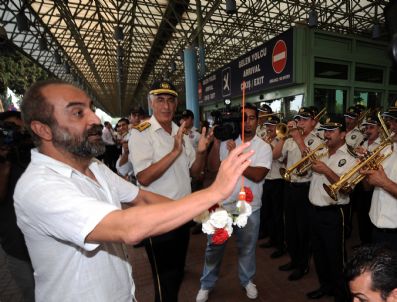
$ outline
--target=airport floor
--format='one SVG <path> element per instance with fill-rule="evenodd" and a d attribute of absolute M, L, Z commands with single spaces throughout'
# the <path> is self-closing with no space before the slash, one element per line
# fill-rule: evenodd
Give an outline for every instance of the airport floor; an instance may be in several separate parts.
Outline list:
<path fill-rule="evenodd" d="M 286 255 L 276 259 L 271 259 L 270 254 L 275 250 L 271 248 L 267 249 L 257 247 L 256 259 L 257 261 L 257 273 L 254 282 L 257 286 L 259 293 L 259 297 L 254 301 L 263 302 L 292 302 L 315 301 L 307 299 L 305 294 L 310 291 L 317 289 L 319 285 L 317 279 L 313 263 L 311 263 L 309 273 L 300 280 L 296 281 L 288 281 L 287 278 L 290 273 L 277 270 L 279 266 L 288 262 L 290 258 Z M 220 277 L 214 290 L 210 294 L 208 302 L 236 302 L 253 301 L 246 297 L 245 290 L 240 286 L 237 274 L 237 253 L 233 235 L 227 246 L 221 269 Z M 200 287 L 199 281 L 203 266 L 204 254 L 206 243 L 206 238 L 203 234 L 191 235 L 184 280 L 179 295 L 179 302 L 194 302 L 198 291 Z M 144 248 L 131 248 L 130 250 L 136 286 L 136 296 L 139 302 L 153 302 L 154 298 L 150 267 Z M 347 242 L 349 252 L 351 246 L 358 244 L 358 240 L 354 231 L 352 237 Z M 325 297 L 318 300 L 320 302 L 329 302 L 333 301 L 333 297 Z M 263 239 L 259 243 L 266 242 L 268 239 Z"/>
<path fill-rule="evenodd" d="M 311 264 L 309 273 L 300 280 L 296 281 L 287 281 L 288 272 L 280 272 L 277 267 L 290 261 L 287 255 L 277 259 L 271 259 L 270 254 L 275 250 L 271 248 L 265 249 L 257 247 L 256 257 L 257 261 L 257 273 L 254 281 L 259 292 L 258 302 L 296 302 L 311 301 L 306 298 L 305 293 L 318 288 L 318 283 L 313 264 Z M 237 273 L 237 254 L 233 235 L 226 249 L 221 269 L 220 278 L 215 289 L 210 293 L 209 302 L 237 302 L 252 301 L 246 297 L 245 292 L 239 284 Z M 201 234 L 191 236 L 184 281 L 179 294 L 179 302 L 195 302 L 195 298 L 200 286 L 199 281 L 203 265 L 206 237 Z M 129 247 L 129 251 L 133 267 L 133 273 L 136 286 L 136 296 L 139 302 L 154 302 L 154 297 L 150 266 L 144 248 Z M 5 267 L 3 252 L 0 248 L 0 302 L 20 302 L 22 299 L 8 273 Z M 352 237 L 347 241 L 348 251 L 359 242 L 354 227 Z M 330 302 L 334 300 L 329 297 L 324 297 L 318 302 Z M 266 242 L 267 238 L 258 242 Z"/>

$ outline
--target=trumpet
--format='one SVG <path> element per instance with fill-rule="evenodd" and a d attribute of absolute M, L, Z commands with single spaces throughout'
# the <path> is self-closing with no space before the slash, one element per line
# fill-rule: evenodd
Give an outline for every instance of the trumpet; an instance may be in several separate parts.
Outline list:
<path fill-rule="evenodd" d="M 280 139 L 284 139 L 289 136 L 289 131 L 288 126 L 284 123 L 278 123 L 276 126 L 276 137 Z"/>
<path fill-rule="evenodd" d="M 365 157 L 353 168 L 349 171 L 342 175 L 339 180 L 333 184 L 322 184 L 325 190 L 331 198 L 337 201 L 339 191 L 348 192 L 352 190 L 354 186 L 364 179 L 365 175 L 358 172 L 363 168 L 370 169 L 378 169 L 379 165 L 387 158 L 392 154 L 393 150 L 392 148 L 388 153 L 384 154 L 382 152 L 385 148 L 389 146 L 393 147 L 393 141 L 392 139 L 395 133 L 389 133 L 386 125 L 383 119 L 378 112 L 378 117 L 384 132 L 387 136 L 375 150 L 369 155 Z"/>
<path fill-rule="evenodd" d="M 301 159 L 290 167 L 288 169 L 282 168 L 281 167 L 279 171 L 284 180 L 289 181 L 291 180 L 291 176 L 293 172 L 295 175 L 302 176 L 311 168 L 313 159 L 318 159 L 322 156 L 316 155 L 317 152 L 326 147 L 326 143 L 322 143 Z M 323 156 L 325 153 L 321 155 Z"/>

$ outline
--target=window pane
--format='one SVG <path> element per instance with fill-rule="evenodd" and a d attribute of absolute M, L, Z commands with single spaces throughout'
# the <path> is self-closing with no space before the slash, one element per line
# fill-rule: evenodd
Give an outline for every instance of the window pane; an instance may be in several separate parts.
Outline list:
<path fill-rule="evenodd" d="M 336 79 L 348 79 L 348 65 L 330 63 L 322 62 L 315 62 L 315 77 L 323 78 Z"/>
<path fill-rule="evenodd" d="M 382 83 L 383 81 L 383 70 L 379 69 L 370 68 L 357 66 L 355 70 L 355 80 L 358 81 L 368 82 L 375 83 Z"/>
<path fill-rule="evenodd" d="M 397 106 L 397 92 L 390 92 L 388 96 L 388 105 L 391 106 Z"/>
<path fill-rule="evenodd" d="M 335 89 L 329 88 L 331 89 L 321 88 L 314 88 L 314 105 L 321 111 L 325 106 L 327 110 L 327 114 L 337 113 L 338 114 L 343 114 L 345 111 L 347 103 L 347 91 L 340 89 Z"/>
<path fill-rule="evenodd" d="M 285 118 L 288 119 L 292 118 L 298 111 L 302 106 L 303 104 L 303 96 L 304 95 L 300 94 L 298 95 L 285 97 L 283 98 L 271 100 L 269 101 L 261 102 L 260 105 L 265 104 L 270 106 L 273 112 L 281 112 L 283 113 Z"/>
<path fill-rule="evenodd" d="M 354 104 L 359 104 L 363 105 L 368 108 L 379 108 L 381 105 L 381 97 L 383 95 L 379 92 L 374 92 L 362 91 L 356 90 L 354 93 Z"/>
<path fill-rule="evenodd" d="M 392 85 L 397 85 L 397 72 L 393 67 L 390 72 L 389 80 L 389 84 Z"/>

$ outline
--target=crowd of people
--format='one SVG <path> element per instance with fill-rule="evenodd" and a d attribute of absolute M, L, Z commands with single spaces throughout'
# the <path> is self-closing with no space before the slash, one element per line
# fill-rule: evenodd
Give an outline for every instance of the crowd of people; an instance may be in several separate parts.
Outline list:
<path fill-rule="evenodd" d="M 151 266 L 156 302 L 176 301 L 183 278 L 190 236 L 191 219 L 206 213 L 207 219 L 221 209 L 234 219 L 241 214 L 241 201 L 251 194 L 244 223 L 235 221 L 229 227 L 228 232 L 237 238 L 239 282 L 249 299 L 255 299 L 260 295 L 256 286 L 256 248 L 258 240 L 268 234 L 269 240 L 261 244 L 260 248 L 274 248 L 271 258 L 278 258 L 287 253 L 291 260 L 278 268 L 289 273 L 288 281 L 298 281 L 308 273 L 312 255 L 320 287 L 306 294 L 308 299 L 318 299 L 324 296 L 333 296 L 336 302 L 349 301 L 351 297 L 360 301 L 397 301 L 396 269 L 397 265 L 397 157 L 395 145 L 397 138 L 397 105 L 378 115 L 362 106 L 350 106 L 343 116 L 334 114 L 320 122 L 317 107 L 302 107 L 285 126 L 280 135 L 281 118 L 266 106 L 259 111 L 255 105 L 247 103 L 241 110 L 244 125 L 232 139 L 223 139 L 207 126 L 199 130 L 193 127 L 194 113 L 185 109 L 179 121 L 175 122 L 175 115 L 178 105 L 178 93 L 171 82 L 157 80 L 150 89 L 147 99 L 153 115 L 147 117 L 141 107 L 132 109 L 128 118 L 121 118 L 114 129 L 108 121 L 103 124 L 91 109 L 92 101 L 81 89 L 58 79 L 35 83 L 25 94 L 21 107 L 22 116 L 7 117 L 13 124 L 27 128 L 30 139 L 26 142 L 27 132 L 19 130 L 25 134 L 18 161 L 11 160 L 12 148 L 2 148 L 0 167 L 2 180 L 0 188 L 2 224 L 0 241 L 11 263 L 18 263 L 17 275 L 30 277 L 20 282 L 26 301 L 135 301 L 135 287 L 125 245 L 143 244 Z M 219 277 L 220 266 L 228 239 L 217 242 L 215 233 L 207 230 L 207 245 L 203 251 L 204 265 L 196 301 L 205 302 L 209 299 Z M 346 267 L 346 241 L 351 230 L 353 209 L 357 211 L 359 233 L 362 247 L 358 248 Z M 362 182 L 334 187 L 347 177 L 362 175 Z M 375 165 L 367 159 L 381 148 L 383 158 Z M 364 161 L 368 163 L 353 173 L 349 173 Z M 378 276 L 380 268 L 386 270 Z"/>

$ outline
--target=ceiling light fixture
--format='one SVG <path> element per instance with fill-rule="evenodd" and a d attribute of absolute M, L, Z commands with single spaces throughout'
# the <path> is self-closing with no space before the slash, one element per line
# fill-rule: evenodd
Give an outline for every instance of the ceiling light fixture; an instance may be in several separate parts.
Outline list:
<path fill-rule="evenodd" d="M 49 48 L 48 47 L 47 41 L 45 37 L 40 37 L 38 40 L 39 47 L 40 51 L 45 51 Z"/>
<path fill-rule="evenodd" d="M 59 65 L 60 64 L 62 63 L 62 60 L 60 55 L 57 49 L 54 54 L 54 59 L 55 63 Z"/>
<path fill-rule="evenodd" d="M 114 30 L 114 38 L 118 41 L 120 41 L 124 40 L 124 36 L 123 29 L 121 26 L 116 26 Z"/>
<path fill-rule="evenodd" d="M 234 14 L 237 13 L 237 9 L 236 2 L 235 0 L 226 0 L 226 13 L 232 15 L 230 14 Z"/>
<path fill-rule="evenodd" d="M 29 29 L 29 20 L 26 16 L 22 10 L 16 15 L 16 20 L 18 29 L 20 32 L 24 31 L 28 31 Z"/>
<path fill-rule="evenodd" d="M 308 24 L 307 22 L 309 28 L 317 27 L 318 23 L 318 15 L 316 10 L 315 9 L 311 9 L 308 14 Z"/>
<path fill-rule="evenodd" d="M 64 65 L 65 72 L 66 74 L 70 74 L 71 72 L 70 66 L 68 62 L 65 62 Z"/>
<path fill-rule="evenodd" d="M 380 25 L 379 23 L 375 23 L 372 28 L 372 37 L 373 39 L 377 39 L 380 38 L 381 34 Z"/>

